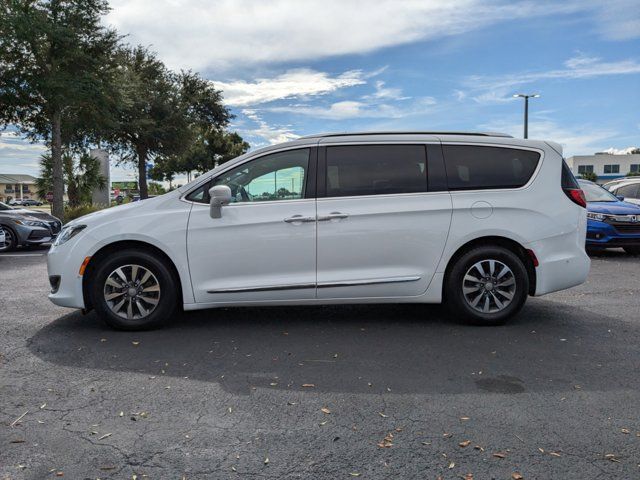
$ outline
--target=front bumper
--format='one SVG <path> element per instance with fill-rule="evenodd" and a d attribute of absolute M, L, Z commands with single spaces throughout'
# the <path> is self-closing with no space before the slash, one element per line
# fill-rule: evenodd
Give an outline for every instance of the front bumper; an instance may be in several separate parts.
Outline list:
<path fill-rule="evenodd" d="M 56 237 L 58 232 L 50 228 L 37 227 L 26 225 L 16 224 L 12 226 L 16 232 L 18 245 L 28 246 L 43 245 L 41 244 L 53 243 Z"/>
<path fill-rule="evenodd" d="M 55 304 L 59 306 L 65 307 L 85 309 L 83 294 L 83 277 L 78 273 L 83 259 L 78 260 L 76 256 L 71 255 L 72 249 L 65 244 L 58 247 L 52 246 L 47 255 L 47 267 L 51 289 L 48 298 Z"/>
<path fill-rule="evenodd" d="M 587 225 L 586 246 L 590 248 L 613 248 L 629 246 L 640 246 L 640 224 L 630 224 L 617 227 L 604 222 L 589 219 Z"/>

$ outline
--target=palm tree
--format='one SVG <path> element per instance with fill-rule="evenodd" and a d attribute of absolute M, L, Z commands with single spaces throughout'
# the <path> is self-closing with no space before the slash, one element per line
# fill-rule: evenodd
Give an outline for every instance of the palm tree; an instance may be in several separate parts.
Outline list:
<path fill-rule="evenodd" d="M 68 152 L 63 155 L 63 174 L 67 192 L 69 206 L 74 207 L 92 203 L 92 194 L 95 189 L 102 189 L 106 187 L 106 179 L 100 172 L 100 164 L 98 160 L 86 153 L 80 154 L 77 160 Z M 52 163 L 51 156 L 47 154 L 41 156 L 40 162 L 41 166 L 40 178 L 37 179 L 36 186 L 38 195 L 43 199 L 52 189 L 53 184 L 52 173 Z"/>

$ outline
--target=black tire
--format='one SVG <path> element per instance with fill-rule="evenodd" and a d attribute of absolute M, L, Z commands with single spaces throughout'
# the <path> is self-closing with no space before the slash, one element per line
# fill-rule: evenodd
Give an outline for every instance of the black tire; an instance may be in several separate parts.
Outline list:
<path fill-rule="evenodd" d="M 640 255 L 640 246 L 626 246 L 628 247 L 624 247 L 625 252 L 632 255 Z"/>
<path fill-rule="evenodd" d="M 497 246 L 479 246 L 465 253 L 455 261 L 445 280 L 445 299 L 449 308 L 456 318 L 470 324 L 490 326 L 503 324 L 520 311 L 527 298 L 529 290 L 529 277 L 525 266 L 520 258 L 513 252 L 503 247 Z M 464 279 L 470 269 L 479 262 L 487 261 L 495 260 L 504 264 L 511 270 L 510 274 L 514 281 L 515 290 L 509 303 L 501 310 L 493 312 L 485 313 L 474 308 L 467 299 L 463 290 L 463 285 L 470 285 Z M 490 297 L 490 290 L 485 294 L 485 286 L 476 292 Z M 488 281 L 484 285 L 494 288 L 492 283 Z M 504 302 L 505 298 L 498 294 L 497 296 Z M 497 266 L 496 269 L 495 277 L 499 274 Z M 484 296 L 480 303 L 484 304 Z M 498 289 L 493 291 L 498 293 Z M 475 293 L 469 295 L 476 296 Z"/>
<path fill-rule="evenodd" d="M 15 232 L 10 228 L 6 226 L 0 226 L 0 227 L 5 233 L 5 246 L 0 248 L 0 252 L 8 252 L 17 249 L 18 238 Z"/>
<path fill-rule="evenodd" d="M 179 286 L 176 279 L 166 261 L 147 251 L 134 249 L 129 249 L 111 254 L 107 257 L 102 259 L 95 269 L 90 281 L 90 291 L 92 304 L 98 316 L 114 329 L 131 331 L 157 328 L 165 324 L 172 316 L 176 309 L 179 298 L 178 292 Z M 150 271 L 159 285 L 158 300 L 152 311 L 146 316 L 138 318 L 124 318 L 114 313 L 105 298 L 105 285 L 109 277 L 117 268 L 124 267 L 131 272 L 129 265 L 136 265 Z M 145 303 L 145 307 L 152 307 Z M 138 308 L 134 306 L 134 311 Z"/>

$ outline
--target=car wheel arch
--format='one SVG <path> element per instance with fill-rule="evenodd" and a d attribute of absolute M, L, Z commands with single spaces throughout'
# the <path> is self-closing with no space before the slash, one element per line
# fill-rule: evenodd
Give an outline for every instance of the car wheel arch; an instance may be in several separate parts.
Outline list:
<path fill-rule="evenodd" d="M 111 252 L 126 250 L 140 250 L 154 255 L 166 261 L 169 268 L 178 286 L 178 300 L 180 304 L 183 302 L 183 295 L 181 278 L 178 270 L 174 262 L 166 252 L 154 245 L 143 241 L 135 240 L 126 240 L 122 241 L 117 241 L 103 246 L 94 253 L 86 267 L 83 277 L 82 285 L 83 297 L 85 308 L 85 312 L 93 308 L 91 297 L 91 289 L 89 284 L 97 267 L 102 259 L 107 257 Z"/>
<path fill-rule="evenodd" d="M 498 246 L 506 249 L 517 255 L 523 263 L 527 271 L 529 279 L 529 295 L 534 295 L 536 286 L 536 271 L 531 257 L 520 243 L 507 237 L 497 236 L 485 236 L 473 239 L 462 245 L 458 248 L 448 260 L 444 275 L 442 298 L 446 299 L 446 280 L 457 260 L 467 252 L 479 246 Z"/>

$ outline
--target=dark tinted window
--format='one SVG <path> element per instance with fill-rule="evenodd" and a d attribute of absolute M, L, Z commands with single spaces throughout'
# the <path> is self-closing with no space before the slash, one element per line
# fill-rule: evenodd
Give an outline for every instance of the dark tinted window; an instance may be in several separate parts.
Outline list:
<path fill-rule="evenodd" d="M 448 185 L 451 190 L 502 188 L 514 188 L 523 186 L 528 182 L 536 168 L 540 157 L 538 153 L 532 151 L 508 148 L 484 146 L 456 145 L 443 145 Z"/>
<path fill-rule="evenodd" d="M 568 166 L 563 159 L 562 165 L 561 184 L 562 189 L 576 189 L 580 188 L 573 174 Z"/>
<path fill-rule="evenodd" d="M 426 151 L 423 145 L 366 145 L 361 146 L 341 146 L 327 147 L 326 153 L 327 173 L 327 196 L 332 197 L 389 194 L 420 192 L 427 191 Z"/>

